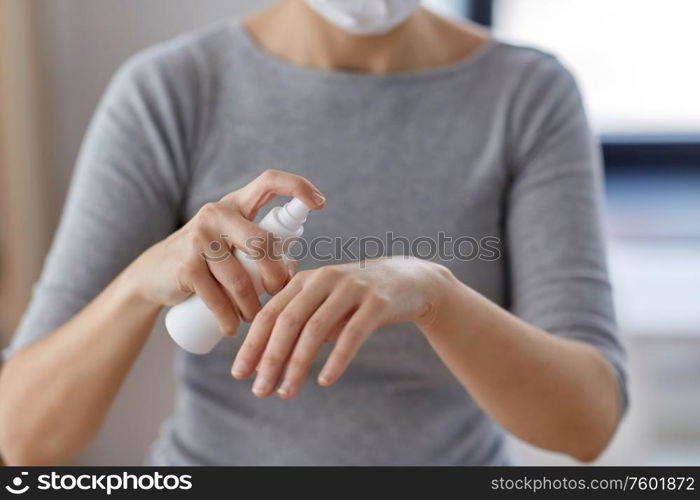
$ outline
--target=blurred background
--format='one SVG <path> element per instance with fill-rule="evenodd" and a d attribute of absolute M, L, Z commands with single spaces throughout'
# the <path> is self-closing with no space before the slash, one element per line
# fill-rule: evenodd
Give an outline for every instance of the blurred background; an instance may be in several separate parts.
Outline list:
<path fill-rule="evenodd" d="M 501 40 L 538 47 L 556 54 L 574 72 L 582 87 L 592 123 L 603 144 L 606 163 L 607 234 L 611 270 L 619 322 L 629 361 L 632 407 L 610 449 L 598 460 L 601 465 L 700 465 L 700 129 L 700 66 L 697 62 L 697 49 L 700 45 L 700 1 L 689 0 L 425 0 L 427 6 L 448 16 L 469 17 L 490 27 Z M 255 0 L 0 0 L 0 332 L 6 344 L 27 302 L 52 237 L 84 131 L 99 98 L 115 69 L 131 54 L 151 44 L 220 19 L 244 16 L 273 2 Z M 123 388 L 97 441 L 75 462 L 90 465 L 139 464 L 172 403 L 173 383 L 170 364 L 173 348 L 163 330 L 155 332 Z M 516 451 L 524 464 L 571 464 L 571 460 L 515 442 Z"/>

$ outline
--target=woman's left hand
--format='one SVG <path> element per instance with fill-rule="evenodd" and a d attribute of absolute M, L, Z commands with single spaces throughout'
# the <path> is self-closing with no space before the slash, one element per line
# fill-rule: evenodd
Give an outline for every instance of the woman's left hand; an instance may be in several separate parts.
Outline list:
<path fill-rule="evenodd" d="M 233 364 L 232 375 L 238 379 L 248 378 L 257 367 L 257 375 L 252 392 L 259 397 L 268 397 L 279 386 L 277 393 L 282 399 L 291 399 L 299 392 L 314 361 L 324 343 L 335 341 L 335 345 L 318 377 L 319 384 L 329 386 L 338 380 L 351 362 L 365 340 L 379 327 L 387 324 L 411 321 L 420 322 L 431 316 L 439 300 L 443 278 L 448 271 L 442 266 L 415 258 L 395 257 L 356 263 L 328 266 L 296 274 L 286 287 L 269 301 L 256 316 Z"/>

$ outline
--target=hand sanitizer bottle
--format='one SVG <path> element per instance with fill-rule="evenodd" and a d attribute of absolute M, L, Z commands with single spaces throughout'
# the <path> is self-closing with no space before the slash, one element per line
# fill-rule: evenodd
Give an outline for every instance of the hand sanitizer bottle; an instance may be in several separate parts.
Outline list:
<path fill-rule="evenodd" d="M 223 337 L 213 313 L 208 309 L 203 301 L 197 295 L 193 295 L 181 303 L 171 308 L 166 315 L 165 320 L 166 329 L 177 344 L 188 352 L 195 354 L 208 354 Z M 282 247 L 290 239 L 300 237 L 303 233 L 303 225 L 311 209 L 298 199 L 295 198 L 283 206 L 274 207 L 259 223 L 261 227 L 277 238 L 276 243 Z M 259 268 L 255 258 L 238 249 L 232 252 L 249 274 L 256 291 L 260 296 L 265 292 Z"/>

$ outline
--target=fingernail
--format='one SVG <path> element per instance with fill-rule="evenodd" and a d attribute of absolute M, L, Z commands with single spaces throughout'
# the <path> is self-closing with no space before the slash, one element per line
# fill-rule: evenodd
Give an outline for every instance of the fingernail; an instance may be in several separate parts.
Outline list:
<path fill-rule="evenodd" d="M 319 384 L 325 386 L 330 385 L 332 381 L 331 375 L 329 373 L 325 372 L 319 375 L 318 380 Z"/>
<path fill-rule="evenodd" d="M 280 396 L 285 397 L 290 395 L 292 391 L 292 386 L 290 382 L 286 381 L 284 381 L 280 387 L 277 391 L 277 392 Z"/>
<path fill-rule="evenodd" d="M 316 191 L 312 194 L 314 201 L 319 205 L 321 205 L 325 203 L 326 199 L 320 192 Z"/>
<path fill-rule="evenodd" d="M 233 366 L 232 373 L 235 377 L 239 377 L 243 376 L 247 373 L 249 369 L 249 365 L 243 360 L 236 360 Z"/>
<path fill-rule="evenodd" d="M 252 389 L 254 393 L 259 394 L 263 394 L 267 392 L 268 390 L 268 383 L 265 379 L 261 377 L 257 377 L 255 381 Z"/>
<path fill-rule="evenodd" d="M 296 273 L 296 265 L 290 262 L 290 263 L 287 264 L 287 269 L 289 278 L 292 278 Z"/>

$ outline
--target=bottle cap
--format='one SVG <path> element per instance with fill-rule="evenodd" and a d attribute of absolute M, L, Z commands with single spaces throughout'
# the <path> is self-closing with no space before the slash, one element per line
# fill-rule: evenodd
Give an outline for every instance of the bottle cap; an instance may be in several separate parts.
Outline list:
<path fill-rule="evenodd" d="M 305 205 L 302 201 L 296 198 L 294 198 L 282 207 L 279 216 L 282 223 L 286 226 L 294 230 L 295 230 L 302 226 L 311 210 L 310 208 Z"/>
<path fill-rule="evenodd" d="M 287 212 L 292 216 L 297 219 L 301 220 L 305 220 L 311 211 L 311 209 L 305 205 L 302 201 L 297 198 L 293 198 L 292 200 L 285 205 Z"/>

